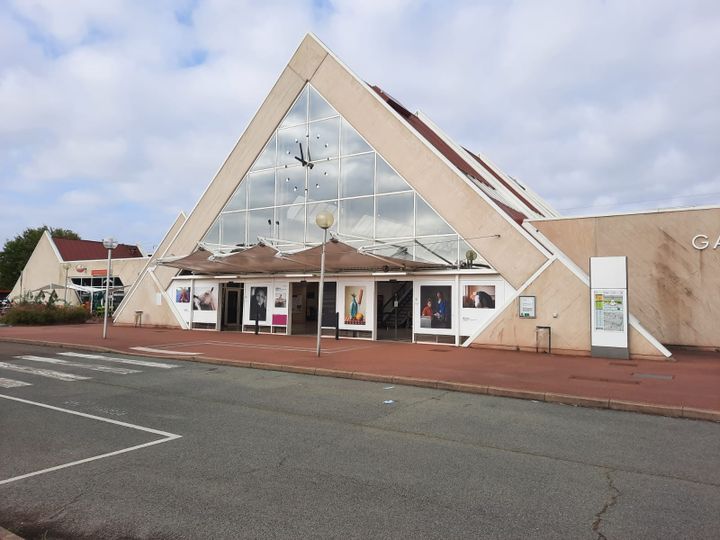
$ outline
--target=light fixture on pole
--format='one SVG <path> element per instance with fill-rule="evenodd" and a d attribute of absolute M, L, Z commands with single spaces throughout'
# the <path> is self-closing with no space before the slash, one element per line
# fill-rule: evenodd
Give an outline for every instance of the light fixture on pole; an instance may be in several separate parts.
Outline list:
<path fill-rule="evenodd" d="M 465 255 L 466 257 L 467 263 L 467 267 L 472 269 L 474 261 L 477 259 L 477 254 L 474 250 L 470 249 L 471 250 L 467 250 Z"/>
<path fill-rule="evenodd" d="M 64 293 L 64 297 L 63 300 L 64 304 L 67 304 L 67 292 L 68 276 L 68 272 L 71 266 L 71 264 L 66 262 L 62 264 L 62 268 L 64 269 L 65 273 Z"/>
<path fill-rule="evenodd" d="M 103 340 L 107 338 L 107 325 L 109 306 L 108 298 L 109 299 L 110 278 L 111 272 L 111 258 L 112 250 L 118 246 L 118 242 L 112 237 L 108 237 L 103 240 L 103 245 L 108 251 L 106 282 L 104 304 Z"/>
<path fill-rule="evenodd" d="M 332 213 L 328 212 L 321 212 L 317 214 L 315 221 L 318 227 L 324 230 L 321 257 L 321 266 L 318 303 L 317 339 L 316 350 L 318 358 L 320 356 L 321 348 L 321 335 L 322 321 L 323 303 L 324 281 L 325 259 L 325 246 L 327 242 L 327 230 L 334 224 L 334 217 Z"/>

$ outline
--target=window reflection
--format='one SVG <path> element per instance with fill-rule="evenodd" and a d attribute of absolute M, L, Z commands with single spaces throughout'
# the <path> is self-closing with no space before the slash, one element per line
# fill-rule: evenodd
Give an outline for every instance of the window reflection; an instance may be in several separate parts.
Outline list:
<path fill-rule="evenodd" d="M 417 238 L 415 249 L 416 259 L 452 266 L 457 266 L 458 262 L 458 238 L 455 234 L 448 236 L 441 236 Z"/>
<path fill-rule="evenodd" d="M 235 212 L 231 213 L 222 214 L 220 221 L 221 225 L 221 242 L 225 245 L 230 245 L 245 244 L 246 212 Z"/>
<path fill-rule="evenodd" d="M 220 229 L 219 218 L 210 228 L 206 234 L 203 240 L 205 243 L 212 244 L 220 244 Z"/>
<path fill-rule="evenodd" d="M 276 137 L 274 134 L 264 149 L 251 168 L 251 170 L 259 170 L 274 167 L 276 162 Z"/>
<path fill-rule="evenodd" d="M 297 165 L 300 163 L 297 158 L 302 158 L 307 160 L 307 151 L 308 147 L 306 133 L 307 133 L 305 124 L 295 127 L 279 130 L 277 138 L 278 144 L 278 152 L 277 161 L 278 165 Z M 302 146 L 302 156 L 300 149 L 300 143 Z"/>
<path fill-rule="evenodd" d="M 247 237 L 247 242 L 249 246 L 258 243 L 258 237 L 269 238 L 275 237 L 275 227 L 273 219 L 273 208 L 251 211 L 247 212 L 248 216 L 247 225 L 248 232 Z"/>
<path fill-rule="evenodd" d="M 278 169 L 276 176 L 276 204 L 281 205 L 301 203 L 305 201 L 305 186 L 306 168 L 299 166 Z"/>
<path fill-rule="evenodd" d="M 375 154 L 365 154 L 341 159 L 340 189 L 342 197 L 369 195 L 373 195 L 373 178 Z"/>
<path fill-rule="evenodd" d="M 321 212 L 330 212 L 335 218 L 333 225 L 327 230 L 330 232 L 337 232 L 338 228 L 338 209 L 336 201 L 328 202 L 307 205 L 307 215 L 306 238 L 306 242 L 313 243 L 320 243 L 323 239 L 323 231 L 315 222 L 316 216 Z"/>
<path fill-rule="evenodd" d="M 256 208 L 269 206 L 273 206 L 274 202 L 275 180 L 275 170 L 251 173 L 248 176 L 248 208 Z"/>
<path fill-rule="evenodd" d="M 309 120 L 312 121 L 338 115 L 337 111 L 331 106 L 327 102 L 313 87 L 309 86 Z"/>
<path fill-rule="evenodd" d="M 338 198 L 338 190 L 339 160 L 335 159 L 333 160 L 316 163 L 314 167 L 308 171 L 308 191 L 307 193 L 308 201 L 318 201 Z"/>
<path fill-rule="evenodd" d="M 277 229 L 274 235 L 283 240 L 294 242 L 302 243 L 304 239 L 305 213 L 305 204 L 296 205 L 278 208 L 276 213 Z"/>
<path fill-rule="evenodd" d="M 377 158 L 376 184 L 377 186 L 377 193 L 385 193 L 408 190 L 412 189 L 387 163 L 384 159 L 379 156 Z"/>
<path fill-rule="evenodd" d="M 373 201 L 373 197 L 362 197 L 364 198 L 350 199 L 340 201 L 340 220 L 339 233 L 367 238 L 369 239 L 373 237 L 373 209 L 374 205 Z"/>
<path fill-rule="evenodd" d="M 281 128 L 305 123 L 307 120 L 307 88 L 304 88 L 297 100 L 283 120 L 280 125 Z"/>
<path fill-rule="evenodd" d="M 376 213 L 376 238 L 383 238 L 413 236 L 413 193 L 402 193 L 392 195 L 378 196 L 376 199 L 377 208 Z"/>
<path fill-rule="evenodd" d="M 451 227 L 416 193 L 416 235 L 420 236 L 427 235 L 450 234 L 453 232 Z"/>
<path fill-rule="evenodd" d="M 224 211 L 245 210 L 247 204 L 246 200 L 247 186 L 247 176 L 240 184 L 237 189 L 235 193 L 234 193 L 224 209 Z"/>
<path fill-rule="evenodd" d="M 350 126 L 348 122 L 343 119 L 341 123 L 342 124 L 341 141 L 341 155 L 347 155 L 361 153 L 372 151 L 372 149 L 358 133 L 355 129 Z"/>
<path fill-rule="evenodd" d="M 330 158 L 337 158 L 339 155 L 339 126 L 340 122 L 339 118 L 332 118 L 330 119 L 309 123 L 309 138 L 310 156 L 313 161 Z"/>

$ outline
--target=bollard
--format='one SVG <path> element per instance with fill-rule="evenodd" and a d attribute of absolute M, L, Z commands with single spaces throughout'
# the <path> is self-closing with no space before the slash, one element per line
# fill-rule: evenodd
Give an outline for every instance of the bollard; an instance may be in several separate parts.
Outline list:
<path fill-rule="evenodd" d="M 338 340 L 339 340 L 339 312 L 336 312 L 335 317 L 335 339 Z"/>
<path fill-rule="evenodd" d="M 259 321 L 256 317 L 255 322 L 255 332 L 254 330 L 255 335 L 258 335 L 259 333 Z"/>

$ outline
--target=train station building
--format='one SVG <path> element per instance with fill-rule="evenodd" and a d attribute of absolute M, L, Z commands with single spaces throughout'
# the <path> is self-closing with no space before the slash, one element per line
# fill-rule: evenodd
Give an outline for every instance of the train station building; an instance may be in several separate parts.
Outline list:
<path fill-rule="evenodd" d="M 422 112 L 412 112 L 382 88 L 363 82 L 313 35 L 307 35 L 191 213 L 179 216 L 143 269 L 115 315 L 115 324 L 135 324 L 141 314 L 142 325 L 297 335 L 314 333 L 320 317 L 324 335 L 358 339 L 385 339 L 444 344 L 617 357 L 669 358 L 668 344 L 712 348 L 720 346 L 716 323 L 720 318 L 720 211 L 719 207 L 574 218 L 562 217 L 528 186 L 507 175 L 483 155 L 455 143 Z M 324 245 L 325 283 L 320 306 L 319 276 Z M 316 223 L 321 214 L 327 232 Z"/>

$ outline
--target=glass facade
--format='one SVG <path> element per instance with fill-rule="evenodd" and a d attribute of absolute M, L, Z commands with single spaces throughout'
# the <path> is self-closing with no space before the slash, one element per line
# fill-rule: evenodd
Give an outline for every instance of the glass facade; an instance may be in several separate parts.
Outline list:
<path fill-rule="evenodd" d="M 207 247 L 251 246 L 263 239 L 281 246 L 303 247 L 315 245 L 322 241 L 322 232 L 314 223 L 315 216 L 321 211 L 331 211 L 336 218 L 331 231 L 342 241 L 358 247 L 365 247 L 380 255 L 430 261 L 455 266 L 464 259 L 467 245 L 457 234 L 312 86 L 307 84 L 259 156 L 203 239 Z"/>

